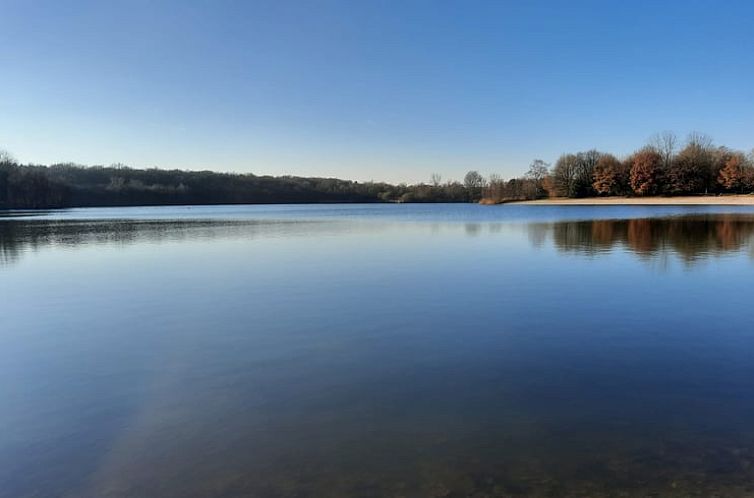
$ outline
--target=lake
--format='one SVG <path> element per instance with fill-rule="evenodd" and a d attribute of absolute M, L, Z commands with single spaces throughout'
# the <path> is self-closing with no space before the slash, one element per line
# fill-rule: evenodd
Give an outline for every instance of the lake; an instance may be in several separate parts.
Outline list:
<path fill-rule="evenodd" d="M 289 205 L 81 209 L 0 214 L 0 497 L 280 497 L 705 496 L 754 496 L 754 244 L 754 208 L 725 206 L 667 206 Z"/>

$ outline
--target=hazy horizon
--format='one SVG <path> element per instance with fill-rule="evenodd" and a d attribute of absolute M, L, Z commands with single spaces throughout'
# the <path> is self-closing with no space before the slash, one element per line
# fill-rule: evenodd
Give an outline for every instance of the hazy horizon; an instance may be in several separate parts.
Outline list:
<path fill-rule="evenodd" d="M 633 2 L 619 6 L 587 1 L 559 5 L 518 5 L 506 2 L 453 3 L 449 2 L 269 2 L 204 4 L 196 2 L 135 2 L 125 5 L 95 2 L 30 2 L 1 0 L 4 24 L 0 37 L 0 59 L 7 77 L 0 82 L 0 145 L 22 162 L 47 164 L 68 161 L 87 165 L 123 163 L 135 168 L 199 169 L 268 175 L 335 177 L 362 181 L 427 182 L 434 171 L 446 179 L 461 180 L 468 169 L 510 176 L 521 174 L 534 157 L 553 163 L 560 153 L 594 148 L 623 155 L 643 145 L 654 131 L 673 130 L 682 138 L 695 129 L 732 148 L 750 149 L 754 130 L 754 67 L 748 58 L 754 46 L 750 25 L 754 4 L 733 1 L 721 8 L 712 2 Z"/>

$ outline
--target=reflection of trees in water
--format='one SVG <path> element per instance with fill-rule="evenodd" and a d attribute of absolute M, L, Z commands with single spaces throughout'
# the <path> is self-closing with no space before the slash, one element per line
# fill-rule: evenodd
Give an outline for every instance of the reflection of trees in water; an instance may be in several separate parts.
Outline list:
<path fill-rule="evenodd" d="M 731 214 L 725 215 L 700 215 L 666 218 L 651 218 L 620 220 L 598 220 L 562 222 L 532 225 L 530 229 L 537 235 L 529 238 L 541 238 L 542 231 L 549 230 L 556 248 L 561 251 L 594 254 L 608 251 L 617 246 L 622 246 L 643 257 L 672 254 L 687 262 L 691 262 L 709 257 L 743 250 L 749 245 L 754 233 L 754 216 Z"/>
<path fill-rule="evenodd" d="M 198 220 L 128 220 L 54 221 L 44 220 L 0 221 L 0 265 L 9 264 L 18 260 L 25 252 L 36 251 L 45 247 L 72 247 L 97 244 L 115 244 L 124 245 L 143 242 L 154 243 L 188 240 L 241 237 L 252 238 L 258 235 L 305 235 L 316 232 L 337 230 L 338 224 L 320 222 L 272 221 L 249 220 L 237 221 Z"/>
<path fill-rule="evenodd" d="M 466 235 L 471 236 L 477 236 L 481 234 L 482 228 L 482 224 L 480 223 L 465 223 L 464 227 Z"/>

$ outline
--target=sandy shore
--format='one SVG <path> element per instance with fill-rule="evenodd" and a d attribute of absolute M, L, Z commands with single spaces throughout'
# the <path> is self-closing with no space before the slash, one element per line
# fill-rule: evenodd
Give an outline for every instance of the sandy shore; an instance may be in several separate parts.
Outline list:
<path fill-rule="evenodd" d="M 689 196 L 667 197 L 619 197 L 585 198 L 574 199 L 568 198 L 556 198 L 517 202 L 514 204 L 522 204 L 563 205 L 754 205 L 754 195 L 729 195 L 715 196 L 712 195 L 708 196 Z"/>

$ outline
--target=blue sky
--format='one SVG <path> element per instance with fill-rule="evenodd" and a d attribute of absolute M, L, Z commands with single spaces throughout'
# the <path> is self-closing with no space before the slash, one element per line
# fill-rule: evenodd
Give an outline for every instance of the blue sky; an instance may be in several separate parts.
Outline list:
<path fill-rule="evenodd" d="M 468 169 L 508 176 L 522 173 L 534 157 L 554 162 L 560 153 L 592 148 L 624 154 L 642 145 L 652 133 L 672 129 L 682 136 L 693 130 L 707 132 L 718 143 L 748 150 L 754 143 L 754 2 L 680 1 L 676 2 L 334 1 L 271 2 L 186 1 L 65 1 L 0 0 L 0 146 L 25 162 L 125 163 L 137 167 L 179 168 L 340 177 L 362 180 L 427 181 L 432 171 L 459 180 Z"/>

